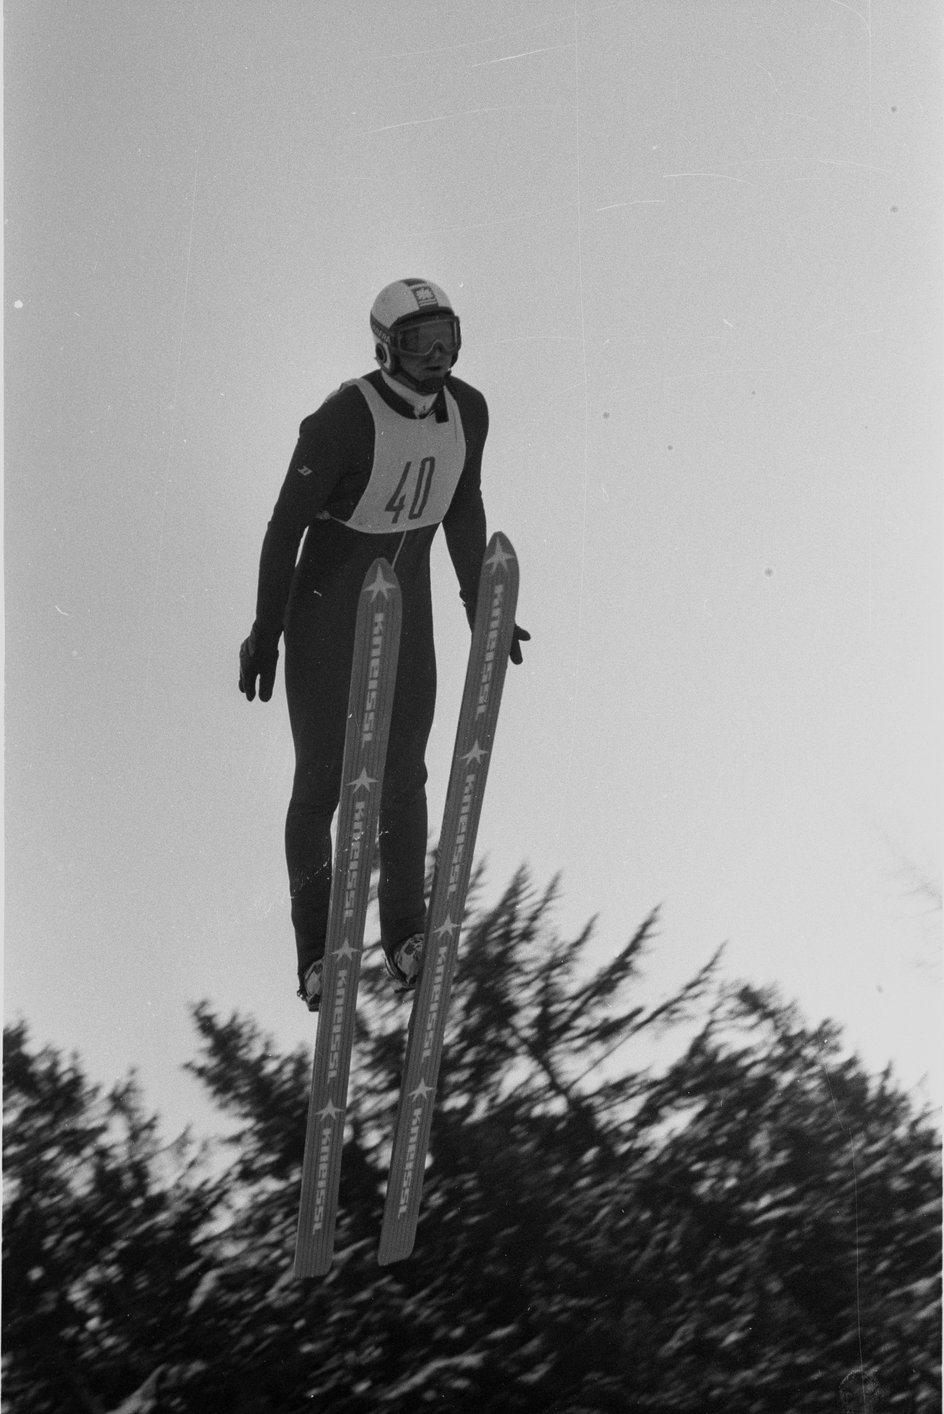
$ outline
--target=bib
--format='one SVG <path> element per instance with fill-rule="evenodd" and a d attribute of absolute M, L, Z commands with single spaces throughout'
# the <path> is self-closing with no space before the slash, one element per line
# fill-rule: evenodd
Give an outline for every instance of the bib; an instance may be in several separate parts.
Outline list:
<path fill-rule="evenodd" d="M 443 520 L 457 488 L 465 462 L 466 446 L 458 405 L 447 388 L 443 389 L 449 420 L 438 422 L 434 413 L 422 419 L 406 418 L 388 406 L 366 379 L 353 379 L 368 404 L 374 423 L 374 454 L 368 482 L 350 517 L 342 522 L 352 529 L 369 534 L 382 534 L 437 525 Z"/>

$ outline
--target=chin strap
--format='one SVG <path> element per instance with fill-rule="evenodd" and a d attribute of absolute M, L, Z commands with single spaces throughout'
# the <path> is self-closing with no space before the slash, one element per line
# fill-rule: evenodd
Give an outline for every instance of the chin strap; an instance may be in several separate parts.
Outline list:
<path fill-rule="evenodd" d="M 441 390 L 445 380 L 433 379 L 420 381 L 415 379 L 401 367 L 394 376 L 398 381 L 402 381 L 415 392 L 422 396 L 431 396 Z"/>
<path fill-rule="evenodd" d="M 417 418 L 424 418 L 435 412 L 436 422 L 448 422 L 448 411 L 444 394 L 445 382 L 436 389 L 427 391 L 415 385 L 415 381 L 405 374 L 395 379 L 385 368 L 382 372 L 385 381 L 391 390 L 400 398 L 412 407 Z M 426 407 L 422 406 L 429 399 L 433 399 Z"/>

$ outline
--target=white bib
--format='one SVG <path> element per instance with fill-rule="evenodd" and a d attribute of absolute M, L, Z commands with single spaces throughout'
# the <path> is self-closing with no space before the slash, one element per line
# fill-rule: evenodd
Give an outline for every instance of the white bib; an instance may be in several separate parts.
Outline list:
<path fill-rule="evenodd" d="M 375 428 L 373 461 L 369 481 L 350 517 L 342 523 L 362 533 L 381 534 L 438 525 L 448 511 L 465 463 L 466 445 L 458 407 L 447 387 L 444 391 L 449 420 L 440 423 L 434 414 L 416 420 L 394 412 L 365 379 L 354 379 L 372 414 Z"/>

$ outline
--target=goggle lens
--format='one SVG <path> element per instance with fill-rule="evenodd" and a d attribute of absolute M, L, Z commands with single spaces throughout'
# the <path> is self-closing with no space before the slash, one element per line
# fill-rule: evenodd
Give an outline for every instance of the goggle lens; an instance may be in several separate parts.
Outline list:
<path fill-rule="evenodd" d="M 460 342 L 458 323 L 455 319 L 443 319 L 438 319 L 408 324 L 394 331 L 393 342 L 396 350 L 409 356 L 422 358 L 430 355 L 438 344 L 448 356 L 458 353 Z"/>

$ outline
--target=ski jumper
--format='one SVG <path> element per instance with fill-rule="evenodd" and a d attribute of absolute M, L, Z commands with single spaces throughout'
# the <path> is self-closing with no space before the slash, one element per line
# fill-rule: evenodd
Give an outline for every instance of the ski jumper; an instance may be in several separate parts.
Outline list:
<path fill-rule="evenodd" d="M 356 612 L 362 581 L 373 560 L 381 554 L 393 564 L 402 589 L 402 629 L 379 825 L 381 938 L 389 954 L 407 937 L 423 930 L 427 826 L 425 751 L 435 709 L 436 675 L 430 583 L 430 547 L 441 521 L 463 601 L 473 606 L 487 538 L 480 480 L 489 413 L 483 395 L 451 375 L 425 417 L 378 370 L 342 386 L 301 424 L 298 442 L 266 532 L 261 555 L 255 629 L 261 640 L 274 647 L 284 629 L 286 691 L 295 751 L 295 773 L 284 833 L 300 981 L 324 951 L 331 883 L 331 823 L 338 804 Z"/>

